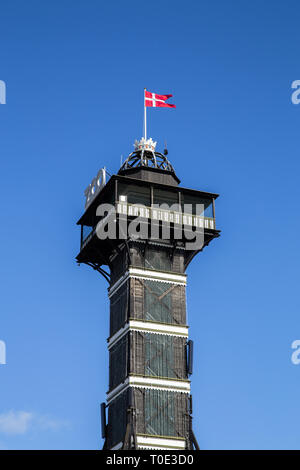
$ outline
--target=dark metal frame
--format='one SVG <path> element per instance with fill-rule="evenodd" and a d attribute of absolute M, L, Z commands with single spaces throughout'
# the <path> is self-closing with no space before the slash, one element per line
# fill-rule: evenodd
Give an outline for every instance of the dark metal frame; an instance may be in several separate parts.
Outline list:
<path fill-rule="evenodd" d="M 98 263 L 86 262 L 83 263 L 91 267 L 95 270 L 99 272 L 107 281 L 110 285 L 110 274 L 102 268 L 101 267 Z M 78 263 L 79 265 L 82 263 Z"/>
<path fill-rule="evenodd" d="M 121 167 L 119 171 L 127 170 L 127 169 L 139 167 L 147 167 L 160 169 L 168 171 L 175 173 L 175 171 L 169 160 L 166 157 L 166 156 L 158 152 L 154 152 L 147 150 L 138 150 L 140 151 L 135 151 L 130 154 Z"/>

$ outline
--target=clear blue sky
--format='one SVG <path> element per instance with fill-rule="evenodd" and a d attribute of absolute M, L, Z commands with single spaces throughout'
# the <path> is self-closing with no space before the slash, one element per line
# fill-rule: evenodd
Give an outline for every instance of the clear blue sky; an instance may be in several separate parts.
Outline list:
<path fill-rule="evenodd" d="M 0 54 L 0 77 L 7 85 L 7 105 L 0 105 L 1 197 L 1 301 L 0 338 L 7 344 L 7 365 L 0 365 L 0 448 L 95 449 L 101 447 L 99 403 L 105 399 L 108 383 L 108 356 L 106 348 L 109 309 L 106 280 L 86 266 L 77 267 L 74 259 L 79 249 L 79 231 L 75 224 L 84 209 L 83 190 L 100 167 L 106 165 L 111 172 L 118 171 L 121 153 L 125 157 L 131 152 L 134 140 L 142 135 L 143 88 L 160 93 L 173 93 L 177 109 L 149 109 L 149 132 L 162 151 L 164 139 L 168 141 L 169 155 L 183 186 L 220 193 L 216 207 L 217 225 L 223 235 L 194 260 L 188 271 L 188 312 L 191 336 L 195 341 L 195 369 L 192 379 L 195 433 L 203 449 L 300 449 L 299 408 L 300 367 L 291 364 L 291 342 L 300 338 L 299 257 L 299 171 L 300 106 L 291 104 L 291 82 L 300 78 L 299 45 L 300 6 L 297 1 L 153 1 L 149 3 L 137 1 L 9 1 L 1 3 Z"/>

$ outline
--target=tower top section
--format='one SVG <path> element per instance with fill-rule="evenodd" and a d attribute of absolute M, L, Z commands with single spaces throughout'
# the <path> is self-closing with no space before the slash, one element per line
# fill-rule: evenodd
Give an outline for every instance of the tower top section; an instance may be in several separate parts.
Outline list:
<path fill-rule="evenodd" d="M 141 151 L 148 150 L 154 152 L 155 152 L 157 142 L 154 142 L 152 138 L 149 138 L 148 140 L 143 137 L 142 137 L 140 141 L 136 140 L 135 141 L 134 145 L 135 149 L 135 151 Z"/>
<path fill-rule="evenodd" d="M 156 182 L 154 181 L 161 182 L 164 178 L 166 184 L 177 185 L 180 181 L 176 175 L 173 167 L 166 156 L 156 151 L 156 143 L 152 138 L 146 139 L 144 137 L 139 140 L 136 140 L 134 144 L 134 150 L 123 163 L 118 173 L 122 175 L 126 175 L 145 180 Z"/>

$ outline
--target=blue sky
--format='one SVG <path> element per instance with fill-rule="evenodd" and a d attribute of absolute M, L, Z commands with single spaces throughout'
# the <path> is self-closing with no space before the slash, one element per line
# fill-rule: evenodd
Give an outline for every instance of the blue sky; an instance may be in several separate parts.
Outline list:
<path fill-rule="evenodd" d="M 83 191 L 99 168 L 106 165 L 111 173 L 118 171 L 121 154 L 125 158 L 132 150 L 134 139 L 142 136 L 143 88 L 160 93 L 173 93 L 177 109 L 149 109 L 148 132 L 162 150 L 165 139 L 168 143 L 169 157 L 184 187 L 220 193 L 216 206 L 217 225 L 223 235 L 194 260 L 188 270 L 188 310 L 191 338 L 195 340 L 195 359 L 192 389 L 194 400 L 194 430 L 202 449 L 300 449 L 299 408 L 300 367 L 291 363 L 291 342 L 300 338 L 299 257 L 299 143 L 300 107 L 291 103 L 291 82 L 300 78 L 299 45 L 300 6 L 298 2 L 268 1 L 153 1 L 149 4 L 136 1 L 13 1 L 1 3 L 0 56 L 0 77 L 7 85 L 7 105 L 0 105 L 1 190 L 2 194 L 0 339 L 7 343 L 7 365 L 0 365 L 0 449 L 95 449 L 101 447 L 99 405 L 104 400 L 108 384 L 108 356 L 105 345 L 108 332 L 107 282 L 86 266 L 77 267 L 74 259 L 79 249 L 79 231 L 75 224 L 84 209 Z"/>

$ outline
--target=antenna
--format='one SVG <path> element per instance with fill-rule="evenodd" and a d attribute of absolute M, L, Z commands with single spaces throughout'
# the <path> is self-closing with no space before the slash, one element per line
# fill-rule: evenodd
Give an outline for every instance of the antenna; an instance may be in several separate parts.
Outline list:
<path fill-rule="evenodd" d="M 164 147 L 164 154 L 165 156 L 168 155 L 167 145 L 167 141 L 165 139 L 164 145 L 165 149 Z"/>

